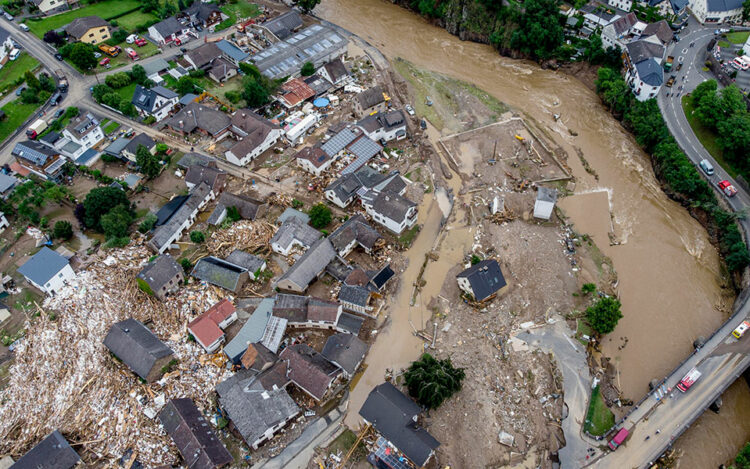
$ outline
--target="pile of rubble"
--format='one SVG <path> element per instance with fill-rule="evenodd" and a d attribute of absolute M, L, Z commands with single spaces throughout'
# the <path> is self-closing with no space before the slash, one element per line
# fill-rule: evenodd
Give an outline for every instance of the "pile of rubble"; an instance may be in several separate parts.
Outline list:
<path fill-rule="evenodd" d="M 104 252 L 54 297 L 38 307 L 39 316 L 27 325 L 26 337 L 16 349 L 16 360 L 10 371 L 9 384 L 0 394 L 0 452 L 18 457 L 37 443 L 52 430 L 59 429 L 77 449 L 88 465 L 111 465 L 129 449 L 137 452 L 138 460 L 148 468 L 177 461 L 176 450 L 154 416 L 170 398 L 190 397 L 204 410 L 211 408 L 210 395 L 216 384 L 227 377 L 226 372 L 209 362 L 201 366 L 202 348 L 186 339 L 186 322 L 220 299 L 213 289 L 199 283 L 184 287 L 162 304 L 138 290 L 134 278 L 151 255 L 139 240 L 124 249 Z M 150 385 L 143 384 L 126 366 L 113 358 L 102 342 L 112 324 L 130 317 L 142 321 L 174 351 L 178 364 L 159 381 Z"/>
<path fill-rule="evenodd" d="M 242 220 L 235 223 L 227 229 L 215 231 L 206 242 L 206 247 L 211 255 L 217 256 L 223 258 L 227 256 L 236 249 L 242 250 L 251 253 L 270 245 L 270 240 L 276 232 L 277 228 L 269 223 L 264 221 L 256 221 Z"/>

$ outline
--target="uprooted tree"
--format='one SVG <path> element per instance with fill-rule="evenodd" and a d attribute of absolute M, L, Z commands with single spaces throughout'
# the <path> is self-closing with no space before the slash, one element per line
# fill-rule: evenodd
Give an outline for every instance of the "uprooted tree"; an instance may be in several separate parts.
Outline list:
<path fill-rule="evenodd" d="M 412 363 L 408 370 L 404 374 L 405 382 L 409 390 L 410 395 L 416 399 L 419 404 L 431 409 L 439 407 L 443 402 L 461 389 L 465 373 L 462 368 L 454 368 L 449 357 L 440 361 L 428 353 L 424 353 L 420 359 Z"/>

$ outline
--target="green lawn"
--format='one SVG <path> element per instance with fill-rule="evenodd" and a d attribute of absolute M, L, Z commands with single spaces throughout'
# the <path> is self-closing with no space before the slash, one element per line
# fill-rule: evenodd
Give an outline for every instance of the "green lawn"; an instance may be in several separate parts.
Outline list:
<path fill-rule="evenodd" d="M 137 0 L 106 0 L 83 7 L 41 19 L 29 19 L 25 21 L 33 34 L 40 38 L 48 31 L 60 28 L 68 24 L 76 18 L 86 16 L 98 16 L 106 20 L 113 17 L 138 7 L 141 3 Z"/>
<path fill-rule="evenodd" d="M 599 386 L 596 386 L 592 391 L 585 423 L 583 428 L 590 434 L 595 436 L 604 435 L 615 423 L 614 415 L 605 404 L 600 392 Z"/>
<path fill-rule="evenodd" d="M 229 18 L 217 25 L 215 29 L 217 32 L 228 28 L 235 24 L 240 19 L 253 18 L 261 14 L 260 9 L 257 5 L 246 0 L 239 0 L 238 3 L 232 4 L 227 4 L 221 7 L 222 12 L 229 16 Z"/>
<path fill-rule="evenodd" d="M 128 44 L 124 42 L 118 44 L 122 51 L 117 57 L 110 57 L 110 67 L 114 68 L 127 65 L 132 62 L 125 51 L 126 47 L 131 47 L 139 55 L 140 59 L 150 57 L 159 53 L 158 47 L 154 44 L 150 42 L 142 47 L 138 47 L 133 44 Z M 105 71 L 105 67 L 97 64 L 97 72 L 101 71 Z M 101 60 L 104 56 L 97 60 Z"/>
<path fill-rule="evenodd" d="M 133 97 L 136 85 L 135 83 L 132 83 L 122 88 L 115 90 L 122 98 L 123 100 L 127 100 L 127 103 L 131 101 Z"/>
<path fill-rule="evenodd" d="M 726 34 L 727 40 L 732 43 L 737 44 L 744 44 L 750 35 L 750 31 L 738 31 L 736 32 L 731 32 Z"/>
<path fill-rule="evenodd" d="M 41 104 L 24 104 L 18 99 L 3 106 L 2 109 L 6 114 L 6 118 L 0 121 L 0 141 L 3 141 L 25 122 L 38 108 Z"/>
<path fill-rule="evenodd" d="M 11 88 L 13 83 L 24 75 L 26 71 L 35 69 L 39 66 L 39 62 L 34 58 L 25 52 L 22 52 L 15 61 L 8 61 L 2 69 L 0 69 L 0 90 L 4 91 Z"/>
<path fill-rule="evenodd" d="M 723 49 L 730 48 L 731 46 L 731 45 L 728 41 L 720 40 L 722 41 L 718 41 L 718 46 L 722 48 Z"/>
<path fill-rule="evenodd" d="M 109 135 L 120 127 L 120 123 L 113 121 L 102 127 L 103 132 L 107 135 Z"/>
<path fill-rule="evenodd" d="M 737 177 L 738 173 L 736 169 L 729 165 L 723 157 L 723 152 L 720 147 L 717 140 L 717 136 L 712 130 L 705 128 L 693 113 L 694 110 L 691 97 L 685 95 L 682 99 L 682 105 L 684 113 L 694 133 L 704 147 L 711 155 L 733 178 Z"/>
<path fill-rule="evenodd" d="M 136 27 L 158 18 L 152 13 L 145 13 L 139 10 L 138 10 L 118 18 L 116 20 L 119 26 L 124 29 L 133 32 L 136 28 Z"/>

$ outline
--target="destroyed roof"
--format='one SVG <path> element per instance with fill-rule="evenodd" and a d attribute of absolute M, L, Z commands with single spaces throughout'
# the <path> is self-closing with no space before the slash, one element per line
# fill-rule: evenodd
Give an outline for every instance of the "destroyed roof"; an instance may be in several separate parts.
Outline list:
<path fill-rule="evenodd" d="M 557 199 L 557 190 L 552 188 L 553 189 L 542 186 L 539 186 L 536 199 L 538 201 L 542 201 L 546 202 L 555 203 Z"/>
<path fill-rule="evenodd" d="M 321 167 L 322 165 L 331 160 L 330 156 L 318 146 L 314 146 L 312 147 L 305 147 L 296 153 L 294 157 L 296 159 L 303 159 L 308 161 L 317 168 Z"/>
<path fill-rule="evenodd" d="M 358 267 L 351 270 L 350 274 L 344 279 L 344 284 L 352 286 L 365 286 L 369 284 L 370 280 L 367 274 L 364 269 Z"/>
<path fill-rule="evenodd" d="M 211 162 L 216 161 L 216 159 L 210 156 L 197 153 L 193 152 L 188 152 L 177 162 L 177 166 L 181 168 L 186 169 L 191 166 L 196 164 L 206 166 Z"/>
<path fill-rule="evenodd" d="M 281 41 L 291 35 L 294 30 L 301 27 L 303 23 L 300 14 L 294 10 L 291 10 L 283 14 L 267 21 L 261 25 L 278 37 Z"/>
<path fill-rule="evenodd" d="M 231 120 L 228 115 L 218 110 L 207 107 L 195 102 L 191 102 L 182 109 L 176 114 L 166 120 L 165 123 L 172 128 L 181 132 L 190 133 L 196 129 L 200 129 L 215 137 L 230 126 Z"/>
<path fill-rule="evenodd" d="M 240 250 L 234 250 L 226 259 L 226 261 L 243 268 L 255 275 L 265 264 L 265 260 L 259 257 Z"/>
<path fill-rule="evenodd" d="M 18 268 L 18 272 L 39 286 L 43 286 L 47 283 L 65 267 L 69 264 L 67 259 L 46 246 L 45 246 L 21 266 Z"/>
<path fill-rule="evenodd" d="M 66 33 L 74 38 L 79 39 L 91 29 L 99 27 L 109 27 L 108 23 L 103 19 L 97 16 L 87 16 L 75 18 L 71 23 L 69 23 L 65 28 Z"/>
<path fill-rule="evenodd" d="M 188 168 L 185 175 L 185 182 L 193 185 L 197 185 L 203 182 L 207 183 L 212 189 L 216 189 L 220 181 L 226 178 L 227 172 L 217 167 L 211 166 L 206 166 L 197 164 L 189 167 Z"/>
<path fill-rule="evenodd" d="M 382 237 L 379 232 L 372 227 L 360 213 L 350 218 L 335 230 L 328 238 L 338 253 L 340 252 L 353 242 L 357 243 L 369 251 L 375 247 L 375 245 Z"/>
<path fill-rule="evenodd" d="M 356 98 L 362 110 L 366 110 L 381 103 L 385 101 L 383 89 L 379 84 L 362 92 L 357 95 Z"/>
<path fill-rule="evenodd" d="M 458 274 L 456 278 L 467 278 L 471 286 L 475 299 L 481 302 L 502 288 L 506 286 L 506 281 L 503 275 L 498 262 L 493 259 L 488 259 L 479 262 Z"/>
<path fill-rule="evenodd" d="M 348 313 L 342 312 L 336 325 L 337 329 L 342 330 L 355 335 L 358 335 L 365 320 L 364 318 Z"/>
<path fill-rule="evenodd" d="M 305 224 L 307 224 L 310 220 L 309 216 L 305 213 L 290 207 L 287 207 L 284 211 L 277 219 L 277 223 L 283 223 L 289 219 L 293 218 L 297 219 Z"/>
<path fill-rule="evenodd" d="M 338 298 L 341 302 L 348 303 L 362 307 L 366 307 L 368 304 L 371 292 L 366 287 L 355 285 L 354 286 L 345 284 L 341 287 Z"/>
<path fill-rule="evenodd" d="M 339 57 L 333 60 L 326 63 L 323 67 L 328 75 L 334 83 L 349 75 L 349 73 L 344 64 Z"/>
<path fill-rule="evenodd" d="M 322 355 L 327 359 L 340 367 L 350 375 L 353 374 L 357 367 L 363 360 L 367 352 L 368 346 L 355 335 L 346 333 L 338 333 L 328 338 L 322 351 Z"/>
<path fill-rule="evenodd" d="M 306 344 L 298 344 L 289 346 L 282 351 L 280 358 L 287 361 L 288 365 L 288 372 L 287 376 L 299 387 L 318 400 L 323 398 L 331 383 L 342 372 L 339 368 Z"/>
<path fill-rule="evenodd" d="M 183 12 L 199 21 L 204 22 L 210 18 L 213 14 L 217 13 L 221 13 L 220 8 L 215 4 L 210 4 L 201 1 L 197 2 L 194 2 Z"/>
<path fill-rule="evenodd" d="M 299 259 L 295 264 L 291 267 L 280 277 L 279 282 L 288 279 L 303 288 L 306 288 L 326 266 L 330 262 L 336 257 L 336 252 L 331 243 L 326 237 L 315 242 Z"/>
<path fill-rule="evenodd" d="M 10 468 L 21 469 L 69 469 L 77 465 L 80 461 L 80 457 L 58 430 L 55 430 L 46 437 L 13 464 Z"/>
<path fill-rule="evenodd" d="M 281 225 L 270 241 L 270 244 L 277 244 L 285 250 L 289 248 L 295 240 L 307 248 L 311 246 L 323 235 L 318 231 L 306 223 L 304 223 L 297 218 L 290 218 Z"/>
<path fill-rule="evenodd" d="M 224 348 L 225 354 L 232 360 L 234 360 L 242 355 L 246 351 L 248 344 L 252 344 L 260 342 L 263 337 L 267 325 L 272 315 L 272 309 L 274 305 L 274 298 L 264 298 L 256 308 L 236 335 Z"/>
<path fill-rule="evenodd" d="M 150 136 L 144 133 L 141 133 L 136 136 L 132 138 L 130 142 L 124 147 L 124 150 L 133 154 L 137 154 L 138 147 L 143 146 L 150 151 L 155 147 L 156 143 Z"/>
<path fill-rule="evenodd" d="M 372 203 L 373 211 L 394 221 L 400 221 L 405 219 L 408 212 L 411 208 L 416 207 L 416 203 L 397 194 L 398 193 L 386 192 L 380 192 L 374 199 Z"/>
<path fill-rule="evenodd" d="M 300 78 L 293 78 L 281 85 L 280 89 L 281 99 L 285 102 L 288 107 L 292 107 L 306 100 L 315 96 L 315 92 L 305 81 Z"/>
<path fill-rule="evenodd" d="M 217 224 L 219 219 L 225 210 L 230 207 L 237 207 L 241 218 L 251 220 L 255 220 L 261 208 L 265 205 L 264 202 L 242 195 L 223 192 L 219 199 L 216 207 L 207 221 L 210 224 Z"/>
<path fill-rule="evenodd" d="M 212 427 L 192 400 L 188 398 L 170 399 L 158 415 L 159 419 L 165 430 L 172 438 L 180 453 L 188 469 L 214 469 L 222 467 L 233 462 L 233 458 L 214 432 Z"/>
<path fill-rule="evenodd" d="M 221 406 L 227 413 L 229 418 L 245 441 L 249 445 L 264 437 L 267 431 L 290 419 L 299 413 L 299 408 L 284 389 L 268 390 L 263 389 L 261 382 L 257 381 L 248 384 L 249 378 L 245 380 L 234 379 L 234 375 L 226 381 L 218 385 L 216 389 L 220 396 L 219 401 Z"/>
<path fill-rule="evenodd" d="M 110 351 L 140 377 L 145 380 L 148 376 L 154 365 L 159 359 L 173 354 L 172 350 L 161 341 L 145 326 L 140 322 L 131 318 L 113 324 L 103 342 Z"/>
<path fill-rule="evenodd" d="M 314 92 L 316 97 L 320 96 L 326 93 L 331 87 L 331 83 L 318 74 L 316 74 L 303 78 L 303 80 Z"/>
<path fill-rule="evenodd" d="M 157 228 L 148 244 L 156 251 L 161 251 L 164 246 L 172 237 L 177 231 L 182 229 L 183 224 L 187 221 L 209 195 L 211 188 L 205 183 L 201 183 L 192 189 L 187 199 L 168 220 L 165 224 Z"/>
<path fill-rule="evenodd" d="M 287 363 L 283 361 L 276 361 L 271 367 L 261 372 L 257 377 L 257 379 L 265 390 L 281 389 L 286 387 L 291 380 L 287 377 Z"/>
<path fill-rule="evenodd" d="M 163 254 L 147 264 L 138 274 L 137 278 L 144 280 L 154 292 L 158 291 L 177 275 L 182 275 L 183 269 L 169 254 Z"/>
<path fill-rule="evenodd" d="M 224 288 L 233 292 L 237 291 L 242 276 L 247 270 L 234 264 L 213 256 L 209 256 L 200 259 L 196 264 L 191 273 L 192 276 L 207 283 Z"/>
<path fill-rule="evenodd" d="M 278 356 L 261 343 L 252 343 L 247 346 L 246 351 L 242 354 L 241 362 L 244 368 L 259 372 L 263 371 L 278 360 Z"/>
<path fill-rule="evenodd" d="M 364 419 L 371 423 L 374 428 L 412 461 L 418 467 L 425 466 L 433 451 L 441 444 L 423 428 L 415 424 L 415 419 L 420 412 L 419 406 L 389 382 L 385 382 L 372 390 L 359 412 Z"/>

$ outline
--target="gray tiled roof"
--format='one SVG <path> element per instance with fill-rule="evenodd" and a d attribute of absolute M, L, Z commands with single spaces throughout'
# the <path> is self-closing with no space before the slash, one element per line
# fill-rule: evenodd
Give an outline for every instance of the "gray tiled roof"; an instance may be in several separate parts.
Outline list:
<path fill-rule="evenodd" d="M 60 272 L 69 262 L 65 257 L 45 246 L 21 266 L 17 271 L 38 285 L 43 286 L 52 278 Z"/>
<path fill-rule="evenodd" d="M 0 193 L 4 193 L 9 190 L 13 188 L 18 181 L 18 179 L 13 176 L 0 172 Z"/>
<path fill-rule="evenodd" d="M 16 469 L 70 469 L 77 465 L 80 461 L 80 457 L 58 430 L 55 430 L 20 458 L 10 467 Z"/>
<path fill-rule="evenodd" d="M 265 203 L 261 201 L 245 196 L 227 192 L 223 192 L 219 199 L 216 207 L 207 221 L 210 224 L 216 224 L 224 210 L 230 207 L 236 207 L 242 219 L 255 220 Z"/>
<path fill-rule="evenodd" d="M 182 274 L 182 267 L 168 254 L 163 254 L 147 264 L 139 273 L 136 277 L 145 281 L 151 288 L 155 292 L 159 290 L 177 275 Z"/>
<path fill-rule="evenodd" d="M 712 12 L 722 12 L 740 9 L 743 7 L 743 0 L 707 0 L 707 11 Z"/>
<path fill-rule="evenodd" d="M 359 334 L 361 328 L 365 320 L 365 319 L 355 315 L 344 312 L 342 312 L 336 325 L 339 330 L 343 330 L 347 332 L 355 335 Z"/>
<path fill-rule="evenodd" d="M 290 207 L 287 207 L 284 211 L 277 219 L 277 223 L 283 223 L 289 219 L 295 218 L 306 224 L 310 221 L 309 215 L 305 213 Z"/>
<path fill-rule="evenodd" d="M 234 250 L 226 259 L 226 261 L 241 267 L 254 274 L 265 264 L 265 260 L 259 257 L 240 250 Z"/>
<path fill-rule="evenodd" d="M 215 43 L 211 42 L 203 44 L 200 46 L 187 52 L 184 57 L 188 58 L 197 68 L 202 68 L 216 59 L 221 56 L 222 52 Z"/>
<path fill-rule="evenodd" d="M 191 273 L 192 276 L 213 285 L 221 287 L 234 292 L 241 286 L 240 283 L 242 276 L 247 270 L 234 264 L 212 256 L 201 258 L 197 263 Z"/>
<path fill-rule="evenodd" d="M 320 354 L 306 344 L 298 344 L 294 345 L 290 345 L 281 352 L 280 358 L 287 361 L 288 365 L 288 372 L 287 376 L 298 386 L 302 388 L 318 400 L 322 399 L 331 383 L 340 373 L 339 367 L 333 364 Z"/>
<path fill-rule="evenodd" d="M 303 23 L 301 17 L 298 12 L 291 10 L 266 22 L 261 25 L 266 28 L 279 38 L 283 40 L 291 35 L 294 30 L 301 27 Z"/>
<path fill-rule="evenodd" d="M 651 58 L 637 63 L 635 65 L 640 80 L 649 85 L 656 87 L 660 86 L 663 82 L 663 69 L 655 59 Z"/>
<path fill-rule="evenodd" d="M 218 110 L 209 108 L 195 102 L 191 102 L 182 109 L 176 114 L 165 120 L 165 123 L 173 129 L 187 133 L 190 133 L 197 129 L 203 130 L 214 136 L 220 133 L 229 127 L 231 120 L 228 115 Z"/>
<path fill-rule="evenodd" d="M 323 349 L 321 354 L 330 361 L 343 369 L 350 375 L 353 374 L 357 367 L 363 360 L 367 352 L 368 346 L 354 334 L 343 333 L 339 333 L 328 338 Z"/>
<path fill-rule="evenodd" d="M 409 209 L 416 206 L 416 203 L 397 194 L 386 192 L 382 192 L 376 196 L 372 203 L 373 211 L 395 221 L 400 221 L 404 220 Z"/>
<path fill-rule="evenodd" d="M 156 31 L 163 37 L 167 37 L 173 34 L 181 32 L 183 28 L 179 21 L 174 17 L 169 17 L 162 21 L 153 25 Z"/>
<path fill-rule="evenodd" d="M 646 59 L 657 57 L 661 59 L 663 56 L 665 48 L 661 44 L 657 44 L 644 40 L 638 40 L 627 44 L 626 46 L 631 62 L 635 64 Z"/>
<path fill-rule="evenodd" d="M 124 148 L 124 150 L 133 154 L 137 154 L 138 147 L 143 146 L 150 151 L 156 146 L 156 142 L 148 135 L 144 133 L 141 133 L 131 139 Z"/>
<path fill-rule="evenodd" d="M 284 222 L 271 239 L 269 244 L 279 244 L 284 250 L 288 249 L 295 240 L 304 246 L 309 247 L 323 235 L 320 232 L 298 218 L 290 218 Z"/>
<path fill-rule="evenodd" d="M 497 260 L 491 259 L 481 261 L 458 274 L 456 278 L 467 278 L 471 286 L 475 298 L 480 302 L 507 285 Z"/>
<path fill-rule="evenodd" d="M 336 252 L 327 237 L 319 240 L 308 249 L 302 257 L 280 277 L 279 281 L 287 279 L 304 288 L 305 288 L 316 278 L 318 274 L 324 270 L 326 265 L 336 257 Z"/>
<path fill-rule="evenodd" d="M 185 169 L 194 164 L 199 164 L 205 166 L 216 159 L 210 156 L 197 153 L 193 152 L 189 152 L 184 155 L 177 163 L 178 167 Z"/>
<path fill-rule="evenodd" d="M 357 306 L 366 307 L 371 293 L 366 287 L 358 286 L 342 285 L 338 297 L 341 302 L 345 303 L 349 303 Z"/>
<path fill-rule="evenodd" d="M 343 63 L 340 58 L 337 58 L 325 64 L 324 67 L 328 75 L 330 76 L 334 83 L 345 77 L 349 75 L 348 71 Z"/>
<path fill-rule="evenodd" d="M 361 92 L 356 97 L 361 109 L 365 110 L 383 102 L 384 102 L 383 89 L 378 85 Z"/>
<path fill-rule="evenodd" d="M 173 354 L 172 350 L 161 341 L 147 328 L 140 322 L 131 318 L 113 324 L 103 342 L 106 347 L 141 378 L 146 379 L 155 364 L 159 359 Z"/>
<path fill-rule="evenodd" d="M 201 183 L 193 188 L 188 198 L 180 207 L 169 219 L 165 224 L 157 228 L 148 244 L 157 251 L 160 251 L 178 229 L 180 229 L 185 222 L 210 193 L 211 189 L 207 184 Z"/>
<path fill-rule="evenodd" d="M 378 240 L 382 238 L 379 232 L 372 227 L 360 213 L 350 218 L 335 230 L 329 237 L 330 240 L 337 252 L 340 252 L 352 242 L 356 240 L 358 244 L 368 250 L 372 249 Z"/>

